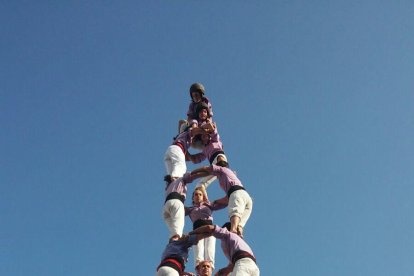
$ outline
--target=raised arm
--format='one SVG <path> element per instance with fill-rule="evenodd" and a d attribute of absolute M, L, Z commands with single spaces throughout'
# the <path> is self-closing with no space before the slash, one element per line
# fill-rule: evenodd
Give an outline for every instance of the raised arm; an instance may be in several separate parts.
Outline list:
<path fill-rule="evenodd" d="M 190 133 L 191 138 L 193 138 L 198 135 L 201 135 L 207 132 L 202 128 L 197 126 L 194 125 L 194 124 L 193 125 L 193 126 L 196 126 L 191 128 Z"/>
<path fill-rule="evenodd" d="M 231 275 L 229 274 L 233 271 L 234 265 L 232 263 L 229 263 L 226 267 L 219 269 L 215 274 L 215 276 L 224 276 Z"/>
<path fill-rule="evenodd" d="M 206 132 L 210 134 L 214 132 L 216 130 L 216 126 L 214 122 L 211 122 L 209 119 L 208 122 L 200 127 L 202 129 Z"/>

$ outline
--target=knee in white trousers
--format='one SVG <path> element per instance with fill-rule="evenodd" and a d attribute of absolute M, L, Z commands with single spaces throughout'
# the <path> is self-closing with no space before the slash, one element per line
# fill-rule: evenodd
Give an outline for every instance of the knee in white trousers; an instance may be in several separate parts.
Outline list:
<path fill-rule="evenodd" d="M 239 225 L 243 227 L 244 227 L 251 214 L 253 206 L 253 202 L 249 194 L 244 190 L 235 190 L 230 196 L 228 206 L 228 212 L 229 218 L 230 218 L 235 215 L 239 217 L 240 221 Z"/>
<path fill-rule="evenodd" d="M 170 233 L 170 238 L 174 235 L 178 235 L 181 237 L 183 233 L 184 226 L 185 220 L 185 212 L 184 205 L 180 200 L 176 199 L 171 199 L 166 202 L 165 203 L 163 209 L 163 218 L 168 228 Z"/>

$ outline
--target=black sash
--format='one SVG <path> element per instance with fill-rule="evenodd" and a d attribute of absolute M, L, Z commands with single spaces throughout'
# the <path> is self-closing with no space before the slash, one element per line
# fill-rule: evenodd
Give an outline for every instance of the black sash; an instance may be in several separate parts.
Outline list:
<path fill-rule="evenodd" d="M 253 260 L 256 264 L 256 258 L 249 253 L 245 251 L 241 250 L 235 252 L 232 257 L 232 261 L 233 265 L 239 260 L 243 258 L 249 258 Z"/>
<path fill-rule="evenodd" d="M 196 220 L 193 224 L 193 230 L 194 230 L 202 226 L 207 225 L 212 225 L 212 220 L 205 220 L 200 219 Z"/>
<path fill-rule="evenodd" d="M 181 275 L 185 268 L 184 261 L 182 258 L 177 255 L 167 256 L 164 260 L 163 259 L 157 268 L 157 272 L 161 266 L 166 266 L 170 267 L 174 269 Z"/>
<path fill-rule="evenodd" d="M 166 198 L 165 202 L 166 202 L 171 199 L 176 199 L 180 200 L 184 205 L 185 197 L 177 192 L 171 192 Z"/>
<path fill-rule="evenodd" d="M 232 186 L 227 193 L 227 197 L 229 198 L 232 193 L 238 190 L 245 190 L 245 188 L 241 186 L 237 185 L 233 186 Z"/>

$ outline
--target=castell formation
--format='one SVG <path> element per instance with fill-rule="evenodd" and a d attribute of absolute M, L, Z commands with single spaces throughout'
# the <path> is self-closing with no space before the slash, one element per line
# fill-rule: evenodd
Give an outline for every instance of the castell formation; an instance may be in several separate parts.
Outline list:
<path fill-rule="evenodd" d="M 212 276 L 214 270 L 216 275 L 252 275 L 256 276 L 260 274 L 254 254 L 243 235 L 243 230 L 251 214 L 253 205 L 246 187 L 242 184 L 229 164 L 217 128 L 217 124 L 213 120 L 213 110 L 211 102 L 206 96 L 206 88 L 200 83 L 195 83 L 190 86 L 189 93 L 191 100 L 187 113 L 187 119 L 178 121 L 178 134 L 165 152 L 164 160 L 166 169 L 165 184 L 165 200 L 162 215 L 169 232 L 169 241 L 162 253 L 160 262 L 157 268 L 157 276 L 176 276 L 183 275 Z M 215 254 L 216 240 L 221 243 L 221 248 L 229 264 L 223 268 L 215 268 Z M 222 199 L 208 200 L 207 189 L 215 180 L 224 192 Z M 193 246 L 195 274 L 185 271 L 189 250 Z M 219 223 L 213 220 L 213 212 L 222 212 L 227 209 L 228 221 Z M 187 173 L 186 161 L 196 164 L 204 162 L 210 165 L 199 167 Z M 187 215 L 193 224 L 193 230 L 188 233 L 184 234 L 185 217 Z M 188 188 L 192 190 L 190 206 L 184 206 Z M 198 152 L 193 155 L 188 151 L 190 147 Z M 195 185 L 188 185 L 194 182 Z"/>

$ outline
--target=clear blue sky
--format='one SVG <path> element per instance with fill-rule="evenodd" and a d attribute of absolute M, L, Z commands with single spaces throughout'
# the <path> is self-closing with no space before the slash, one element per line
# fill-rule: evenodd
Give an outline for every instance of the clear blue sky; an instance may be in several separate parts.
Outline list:
<path fill-rule="evenodd" d="M 246 228 L 246 239 L 255 252 L 262 275 L 316 276 L 387 275 L 414 276 L 414 34 L 414 1 L 0 1 L 0 8 L 0 231 L 0 275 L 82 276 L 153 275 L 168 238 L 168 231 L 161 217 L 165 170 L 162 156 L 176 132 L 177 121 L 185 116 L 189 102 L 188 87 L 195 81 L 202 82 L 213 105 L 216 121 L 231 165 L 254 199 L 254 209 Z M 214 183 L 209 190 L 210 198 L 221 197 L 224 193 Z M 217 244 L 217 267 L 225 266 L 226 262 Z M 225 211 L 216 214 L 215 221 L 221 225 L 227 218 Z M 191 230 L 188 219 L 185 231 Z"/>

